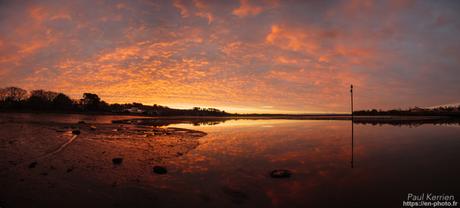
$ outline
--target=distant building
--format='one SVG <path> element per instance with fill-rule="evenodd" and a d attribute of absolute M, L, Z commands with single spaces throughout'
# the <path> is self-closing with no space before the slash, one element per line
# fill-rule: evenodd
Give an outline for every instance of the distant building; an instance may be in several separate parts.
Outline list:
<path fill-rule="evenodd" d="M 131 113 L 144 113 L 145 111 L 139 108 L 135 107 L 132 107 L 125 110 Z"/>

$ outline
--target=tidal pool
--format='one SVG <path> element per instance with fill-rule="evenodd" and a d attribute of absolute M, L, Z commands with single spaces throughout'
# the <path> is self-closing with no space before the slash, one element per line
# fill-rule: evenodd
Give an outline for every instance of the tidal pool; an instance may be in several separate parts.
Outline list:
<path fill-rule="evenodd" d="M 221 198 L 218 203 L 225 201 L 225 190 L 229 189 L 241 194 L 229 195 L 230 201 L 259 207 L 274 206 L 288 207 L 299 206 L 329 207 L 335 205 L 349 207 L 363 206 L 372 207 L 400 207 L 410 193 L 427 193 L 448 194 L 460 198 L 460 169 L 457 164 L 460 157 L 460 125 L 439 125 L 425 124 L 417 126 L 404 125 L 400 126 L 353 124 L 353 136 L 351 121 L 237 120 L 211 126 L 196 126 L 181 124 L 175 126 L 200 130 L 209 134 L 200 141 L 200 146 L 183 159 L 176 162 L 178 167 L 182 167 L 180 181 L 193 186 L 197 191 L 207 193 L 213 198 Z M 294 173 L 290 179 L 274 179 L 269 177 L 268 172 L 277 168 L 289 169 Z"/>

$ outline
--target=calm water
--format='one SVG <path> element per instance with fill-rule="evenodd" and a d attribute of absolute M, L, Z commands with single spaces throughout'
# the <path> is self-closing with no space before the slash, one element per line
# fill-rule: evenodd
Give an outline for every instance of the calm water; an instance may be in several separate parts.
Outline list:
<path fill-rule="evenodd" d="M 158 198 L 162 203 L 172 207 L 186 204 L 203 207 L 329 207 L 333 206 L 348 207 L 401 207 L 408 194 L 429 193 L 454 195 L 457 202 L 460 197 L 460 170 L 458 163 L 460 156 L 460 125 L 438 125 L 426 124 L 415 127 L 411 126 L 374 125 L 354 124 L 352 137 L 352 121 L 302 120 L 229 120 L 213 125 L 174 124 L 169 126 L 205 131 L 208 135 L 199 139 L 200 145 L 186 155 L 167 161 L 168 175 L 160 177 L 151 175 L 155 187 L 171 190 L 174 195 L 173 200 Z M 7 114 L 2 116 L 3 121 L 13 120 L 18 118 L 35 121 L 69 122 L 74 123 L 80 120 L 91 122 L 109 123 L 112 119 L 127 119 L 132 117 L 116 116 L 48 115 Z M 275 169 L 287 169 L 293 172 L 292 178 L 273 179 L 268 174 Z"/>
<path fill-rule="evenodd" d="M 390 207 L 400 207 L 409 193 L 437 193 L 451 194 L 460 197 L 460 170 L 458 163 L 460 156 L 460 128 L 457 124 L 440 126 L 426 124 L 416 127 L 384 125 L 380 126 L 364 125 L 354 125 L 353 149 L 352 148 L 351 121 L 334 121 L 238 120 L 212 126 L 196 126 L 180 124 L 174 126 L 207 131 L 209 135 L 201 140 L 201 145 L 176 164 L 183 172 L 168 182 L 181 184 L 191 191 L 202 192 L 209 195 L 209 198 L 224 198 L 225 193 L 232 195 L 230 200 L 236 203 L 246 204 L 250 206 L 319 206 L 342 205 L 353 206 L 364 205 L 368 207 L 379 205 Z M 277 168 L 289 169 L 295 173 L 288 179 L 273 179 L 268 176 L 270 171 Z"/>

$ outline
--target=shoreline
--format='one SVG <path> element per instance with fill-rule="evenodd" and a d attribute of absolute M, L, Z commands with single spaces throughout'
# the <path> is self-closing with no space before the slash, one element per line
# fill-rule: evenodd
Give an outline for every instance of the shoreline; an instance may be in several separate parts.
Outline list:
<path fill-rule="evenodd" d="M 0 112 L 0 122 L 3 123 L 15 122 L 15 120 L 20 119 L 30 122 L 41 123 L 41 118 L 55 118 L 55 123 L 66 122 L 74 123 L 79 121 L 84 120 L 90 123 L 119 124 L 133 124 L 148 125 L 158 127 L 163 127 L 174 124 L 191 124 L 196 126 L 205 125 L 214 125 L 228 121 L 245 120 L 296 120 L 300 121 L 304 120 L 333 121 L 352 121 L 356 124 L 368 124 L 375 125 L 379 124 L 402 125 L 440 124 L 456 124 L 460 125 L 460 117 L 444 116 L 399 115 L 391 116 L 375 115 L 371 116 L 331 115 L 272 115 L 248 116 L 244 115 L 222 116 L 150 116 L 139 114 L 88 114 L 43 112 L 35 113 L 19 112 Z M 53 119 L 47 122 L 53 123 Z"/>
<path fill-rule="evenodd" d="M 273 115 L 263 114 L 258 115 L 254 114 L 242 115 L 244 114 L 237 115 L 215 116 L 192 116 L 186 115 L 168 116 L 150 115 L 131 113 L 119 113 L 97 112 L 72 112 L 50 111 L 0 111 L 0 114 L 17 114 L 58 115 L 80 115 L 103 116 L 127 116 L 147 118 L 160 119 L 168 120 L 169 119 L 239 119 L 283 119 L 306 120 L 344 120 L 359 119 L 359 120 L 366 119 L 394 119 L 415 120 L 438 119 L 460 119 L 460 117 L 456 115 L 409 115 L 411 114 L 403 115 L 356 115 L 352 116 L 351 114 L 271 114 Z"/>

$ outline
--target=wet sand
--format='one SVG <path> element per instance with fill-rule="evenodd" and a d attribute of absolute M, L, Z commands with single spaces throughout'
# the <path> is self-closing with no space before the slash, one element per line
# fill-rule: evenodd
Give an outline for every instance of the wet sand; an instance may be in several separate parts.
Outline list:
<path fill-rule="evenodd" d="M 162 128 L 132 124 L 121 124 L 78 122 L 64 123 L 52 121 L 25 120 L 20 118 L 5 118 L 0 119 L 0 187 L 0 207 L 55 207 L 59 206 L 72 207 L 115 207 L 161 205 L 166 202 L 174 201 L 175 194 L 167 187 L 156 186 L 155 181 L 166 177 L 175 170 L 168 169 L 168 162 L 180 158 L 199 145 L 199 138 L 206 136 L 205 132 L 176 128 Z M 162 175 L 153 172 L 153 166 L 161 166 L 167 169 L 169 173 Z M 121 164 L 113 164 L 113 158 L 122 158 Z"/>

